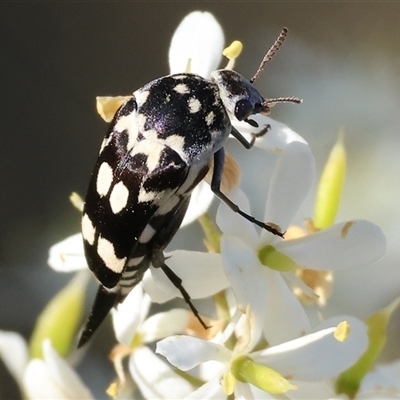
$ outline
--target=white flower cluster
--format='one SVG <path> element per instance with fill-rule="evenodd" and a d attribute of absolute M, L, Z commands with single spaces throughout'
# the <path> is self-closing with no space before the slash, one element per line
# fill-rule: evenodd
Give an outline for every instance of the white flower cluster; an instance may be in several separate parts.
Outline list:
<path fill-rule="evenodd" d="M 272 221 L 289 234 L 284 240 L 265 231 L 259 232 L 254 225 L 232 211 L 222 202 L 218 208 L 216 223 L 221 232 L 219 253 L 178 250 L 168 254 L 168 265 L 183 281 L 185 288 L 193 299 L 223 296 L 225 307 L 218 320 L 210 321 L 211 329 L 204 331 L 188 310 L 178 308 L 149 316 L 150 301 L 161 303 L 181 295 L 160 270 L 150 268 L 144 279 L 112 313 L 115 335 L 119 343 L 111 355 L 118 377 L 107 391 L 115 398 L 132 398 L 134 385 L 145 399 L 223 399 L 232 395 L 236 399 L 344 399 L 350 394 L 344 390 L 337 390 L 337 377 L 356 363 L 367 353 L 372 341 L 368 324 L 352 316 L 337 316 L 321 322 L 316 326 L 311 323 L 303 305 L 293 291 L 295 285 L 312 298 L 318 297 L 294 272 L 300 270 L 331 271 L 370 264 L 384 255 L 386 238 L 375 224 L 361 220 L 339 223 L 307 235 L 290 237 L 290 226 L 311 189 L 315 175 L 314 158 L 306 141 L 286 126 L 266 117 L 256 116 L 259 126 L 270 124 L 272 128 L 266 135 L 257 139 L 255 145 L 264 151 L 274 154 L 277 159 L 271 180 L 258 180 L 269 189 L 266 199 L 251 199 L 265 205 L 264 221 Z M 0 334 L 0 354 L 27 398 L 93 398 L 91 394 L 67 362 L 58 355 L 49 340 L 43 341 L 43 358 L 28 359 L 25 342 L 17 334 L 4 332 Z M 190 70 L 206 77 L 219 65 L 224 43 L 223 30 L 210 13 L 194 12 L 187 16 L 178 28 L 172 40 L 169 56 L 171 73 L 184 72 L 190 59 Z M 366 375 L 355 398 L 400 398 L 400 362 Z M 76 234 L 51 248 L 49 264 L 58 271 L 74 271 L 87 268 L 84 256 L 81 235 Z M 203 183 L 195 190 L 184 225 L 196 219 L 206 211 L 213 197 L 208 185 Z M 229 197 L 246 212 L 251 214 L 249 199 L 238 187 L 229 192 Z M 233 122 L 240 132 L 247 133 L 255 129 L 244 123 Z M 127 357 L 129 372 L 124 370 L 122 360 Z M 155 351 L 146 344 L 156 343 Z"/>

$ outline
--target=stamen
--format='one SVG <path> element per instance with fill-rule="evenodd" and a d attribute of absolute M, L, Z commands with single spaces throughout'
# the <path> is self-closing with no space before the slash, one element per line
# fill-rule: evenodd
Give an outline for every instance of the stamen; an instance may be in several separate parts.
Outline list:
<path fill-rule="evenodd" d="M 236 40 L 223 50 L 222 54 L 229 59 L 229 61 L 225 69 L 227 69 L 232 70 L 234 66 L 235 60 L 240 54 L 243 48 L 243 44 L 240 41 Z"/>
<path fill-rule="evenodd" d="M 191 67 L 192 59 L 190 58 L 188 58 L 187 64 L 185 69 L 185 73 L 190 73 L 191 71 Z"/>

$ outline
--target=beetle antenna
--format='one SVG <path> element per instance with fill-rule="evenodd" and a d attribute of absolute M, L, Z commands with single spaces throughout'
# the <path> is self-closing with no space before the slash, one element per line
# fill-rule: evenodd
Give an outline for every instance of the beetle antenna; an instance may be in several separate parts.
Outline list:
<path fill-rule="evenodd" d="M 295 103 L 299 104 L 302 103 L 302 99 L 296 98 L 298 97 L 294 97 L 290 96 L 292 97 L 282 97 L 270 99 L 265 100 L 265 102 L 261 104 L 271 107 L 277 103 Z"/>
<path fill-rule="evenodd" d="M 288 32 L 288 28 L 284 27 L 281 32 L 280 34 L 266 54 L 263 59 L 261 63 L 253 77 L 250 79 L 250 83 L 252 83 L 257 79 L 259 75 L 263 70 L 267 62 L 271 60 L 275 54 L 279 49 L 286 37 Z"/>
<path fill-rule="evenodd" d="M 291 97 L 281 97 L 269 99 L 267 99 L 260 105 L 262 105 L 262 109 L 261 113 L 267 116 L 270 112 L 270 110 L 275 104 L 280 103 L 294 103 L 298 104 L 302 103 L 302 99 L 295 97 L 289 96 Z"/>

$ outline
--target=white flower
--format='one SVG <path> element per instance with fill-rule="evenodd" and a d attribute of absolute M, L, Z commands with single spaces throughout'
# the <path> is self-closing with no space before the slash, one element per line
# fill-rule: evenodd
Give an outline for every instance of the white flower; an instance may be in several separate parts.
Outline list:
<path fill-rule="evenodd" d="M 184 287 L 193 299 L 208 297 L 228 287 L 229 283 L 225 275 L 220 255 L 193 251 L 176 250 L 166 254 L 166 259 L 168 259 L 168 266 L 182 279 Z M 88 268 L 84 254 L 82 236 L 80 233 L 71 236 L 56 244 L 51 247 L 49 253 L 48 264 L 57 271 L 62 272 L 71 272 L 84 268 Z M 150 296 L 153 302 L 163 303 L 175 297 L 181 297 L 179 290 L 174 286 L 166 276 L 161 269 L 150 268 L 146 273 L 142 282 L 143 287 Z"/>
<path fill-rule="evenodd" d="M 173 371 L 171 367 L 154 354 L 146 345 L 172 334 L 186 331 L 193 317 L 188 310 L 180 309 L 174 309 L 167 312 L 159 313 L 147 318 L 148 311 L 150 306 L 150 298 L 145 294 L 140 286 L 136 286 L 127 297 L 117 308 L 112 310 L 113 324 L 117 339 L 123 346 L 122 348 L 116 347 L 112 354 L 116 368 L 120 378 L 120 383 L 123 387 L 125 379 L 118 352 L 124 357 L 129 356 L 128 366 L 131 376 L 145 398 L 165 399 L 170 398 L 183 398 L 194 390 L 193 386 Z"/>
<path fill-rule="evenodd" d="M 373 370 L 368 373 L 361 382 L 361 386 L 355 399 L 400 399 L 400 360 L 396 360 L 387 364 L 382 364 L 375 366 Z"/>
<path fill-rule="evenodd" d="M 215 70 L 220 63 L 225 40 L 222 28 L 211 13 L 196 11 L 187 15 L 182 21 L 176 30 L 172 38 L 169 53 L 169 59 L 170 73 L 172 74 L 185 72 L 188 65 L 190 59 L 190 68 L 189 72 L 197 74 L 205 78 L 209 78 L 211 71 Z"/>
<path fill-rule="evenodd" d="M 0 331 L 0 355 L 6 365 L 20 387 L 21 391 L 25 394 L 28 399 L 92 399 L 93 397 L 89 390 L 84 384 L 76 373 L 66 361 L 61 358 L 51 345 L 48 339 L 43 341 L 43 359 L 32 359 L 29 361 L 27 346 L 23 338 L 18 333 Z"/>
<path fill-rule="evenodd" d="M 88 269 L 86 259 L 84 255 L 84 251 L 82 234 L 78 233 L 68 237 L 52 246 L 49 251 L 48 261 L 48 265 L 56 271 L 59 272 L 72 272 L 83 269 Z"/>
<path fill-rule="evenodd" d="M 242 399 L 251 399 L 255 398 L 251 391 L 252 385 L 256 385 L 271 394 L 285 393 L 287 398 L 291 398 L 291 390 L 297 389 L 291 383 L 296 383 L 300 388 L 301 382 L 318 382 L 336 375 L 348 367 L 357 360 L 367 347 L 367 326 L 356 318 L 348 317 L 347 322 L 350 326 L 350 333 L 342 342 L 339 338 L 338 333 L 334 320 L 327 322 L 317 330 L 305 336 L 259 351 L 253 351 L 258 335 L 257 326 L 252 324 L 256 319 L 249 313 L 242 326 L 242 331 L 238 336 L 238 340 L 234 349 L 230 350 L 222 344 L 187 336 L 175 336 L 164 339 L 157 343 L 156 351 L 166 357 L 171 364 L 184 371 L 189 371 L 205 362 L 216 361 L 221 364 L 220 370 L 215 376 L 187 398 L 194 399 L 218 399 L 235 392 L 235 398 Z M 290 377 L 290 383 L 284 377 Z M 294 392 L 294 398 L 298 398 Z"/>
<path fill-rule="evenodd" d="M 319 270 L 335 270 L 352 267 L 366 265 L 382 257 L 385 250 L 385 238 L 379 227 L 369 222 L 360 220 L 340 223 L 321 231 L 298 239 L 284 240 L 264 230 L 259 235 L 254 225 L 230 210 L 225 204 L 221 203 L 217 215 L 217 224 L 223 232 L 221 243 L 221 251 L 226 272 L 240 309 L 243 311 L 250 304 L 252 311 L 263 325 L 266 338 L 271 345 L 297 337 L 303 332 L 308 332 L 310 327 L 304 310 L 284 281 L 283 276 L 295 281 L 294 275 L 290 272 L 297 268 L 305 268 Z M 289 227 L 310 190 L 315 173 L 314 160 L 308 145 L 301 141 L 283 140 L 286 144 L 278 160 L 270 182 L 263 221 L 275 222 L 284 231 Z M 251 214 L 249 203 L 246 197 L 238 188 L 229 193 L 229 197 L 245 212 Z M 270 131 L 264 141 L 271 140 L 268 136 Z M 264 182 L 260 178 L 260 186 Z"/>

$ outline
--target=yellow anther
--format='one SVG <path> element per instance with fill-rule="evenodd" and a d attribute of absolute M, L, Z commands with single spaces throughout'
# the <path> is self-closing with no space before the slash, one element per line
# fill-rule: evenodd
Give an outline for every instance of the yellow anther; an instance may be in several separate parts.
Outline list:
<path fill-rule="evenodd" d="M 236 382 L 236 378 L 234 377 L 233 373 L 229 371 L 225 374 L 224 375 L 222 381 L 222 386 L 226 395 L 229 396 L 233 394 L 235 387 Z"/>
<path fill-rule="evenodd" d="M 240 41 L 236 40 L 235 39 L 228 47 L 223 50 L 222 54 L 230 60 L 232 59 L 236 59 L 240 54 L 242 50 L 243 46 L 243 45 Z"/>
<path fill-rule="evenodd" d="M 106 393 L 113 399 L 115 399 L 118 397 L 119 391 L 118 383 L 114 382 L 109 385 L 110 386 L 106 389 Z"/>
<path fill-rule="evenodd" d="M 340 342 L 344 342 L 344 340 L 346 340 L 350 332 L 350 326 L 348 322 L 347 321 L 343 321 L 337 325 L 334 335 L 335 339 L 339 341 Z"/>

